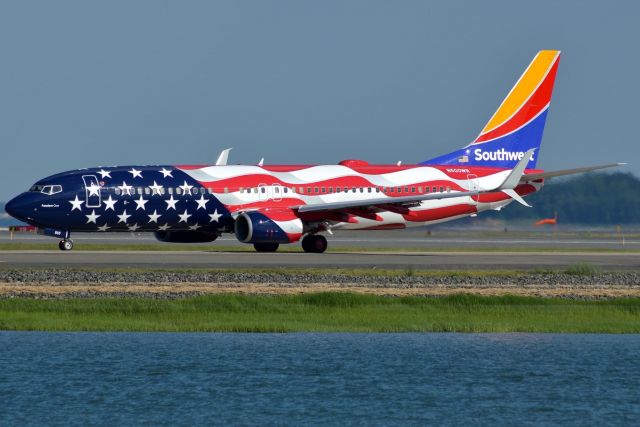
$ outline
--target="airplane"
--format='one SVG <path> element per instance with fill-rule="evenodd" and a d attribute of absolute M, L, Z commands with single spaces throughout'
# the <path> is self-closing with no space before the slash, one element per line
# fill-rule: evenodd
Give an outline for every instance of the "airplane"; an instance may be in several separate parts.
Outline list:
<path fill-rule="evenodd" d="M 385 230 L 428 225 L 476 215 L 482 211 L 499 210 L 514 201 L 529 206 L 523 197 L 542 189 L 545 179 L 622 165 L 618 163 L 549 172 L 535 169 L 560 57 L 559 50 L 543 50 L 537 54 L 477 137 L 462 149 L 416 164 L 373 165 L 363 160 L 345 160 L 333 165 L 264 165 L 264 158 L 256 165 L 227 165 L 230 148 L 223 151 L 214 165 L 180 165 L 101 167 L 67 171 L 44 178 L 6 204 L 5 209 L 11 216 L 37 227 L 42 234 L 60 239 L 59 248 L 66 251 L 73 249 L 72 232 L 153 232 L 161 242 L 212 242 L 223 233 L 232 233 L 241 242 L 254 245 L 257 252 L 275 252 L 280 245 L 300 242 L 304 252 L 323 253 L 329 246 L 323 232 L 331 235 L 333 230 Z"/>

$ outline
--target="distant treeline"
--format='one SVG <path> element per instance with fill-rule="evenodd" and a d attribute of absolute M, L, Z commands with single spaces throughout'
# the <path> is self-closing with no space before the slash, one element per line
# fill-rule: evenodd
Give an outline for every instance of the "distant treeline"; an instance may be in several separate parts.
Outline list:
<path fill-rule="evenodd" d="M 629 173 L 588 173 L 569 179 L 554 178 L 548 181 L 541 191 L 527 197 L 526 201 L 534 207 L 528 208 L 514 202 L 502 211 L 496 217 L 508 220 L 551 218 L 557 211 L 559 223 L 570 223 L 595 225 L 640 224 L 640 179 Z"/>

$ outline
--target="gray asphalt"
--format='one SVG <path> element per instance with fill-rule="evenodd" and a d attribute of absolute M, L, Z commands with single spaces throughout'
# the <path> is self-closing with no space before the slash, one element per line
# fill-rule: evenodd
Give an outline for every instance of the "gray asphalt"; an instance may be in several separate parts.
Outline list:
<path fill-rule="evenodd" d="M 560 253 L 536 252 L 521 253 L 507 252 L 483 253 L 479 252 L 375 253 L 328 253 L 322 254 L 286 253 L 224 252 L 146 252 L 116 251 L 94 252 L 61 252 L 57 250 L 49 251 L 0 251 L 0 268 L 12 267 L 25 268 L 33 267 L 80 268 L 104 267 L 133 268 L 139 267 L 159 269 L 200 268 L 274 268 L 278 267 L 299 268 L 369 268 L 435 270 L 441 269 L 452 270 L 480 270 L 513 269 L 524 270 L 547 269 L 562 269 L 581 263 L 588 263 L 606 271 L 627 270 L 640 270 L 640 253 L 576 253 L 572 252 Z"/>
<path fill-rule="evenodd" d="M 610 232 L 579 232 L 554 234 L 550 232 L 519 232 L 505 233 L 497 231 L 444 231 L 431 234 L 418 230 L 397 230 L 393 231 L 357 232 L 337 232 L 332 236 L 327 236 L 330 247 L 395 248 L 418 248 L 422 249 L 455 248 L 521 248 L 543 249 L 554 248 L 566 250 L 595 249 L 629 249 L 640 250 L 640 238 L 637 237 L 640 231 L 634 230 L 630 238 Z M 76 233 L 71 237 L 80 248 L 82 243 L 113 244 L 142 243 L 158 243 L 151 233 L 110 233 L 106 234 L 96 233 Z M 57 241 L 53 238 L 30 233 L 14 233 L 12 237 L 8 232 L 0 232 L 0 243 L 20 243 L 39 242 L 50 243 L 56 249 Z M 210 245 L 246 247 L 231 235 L 224 235 Z"/>

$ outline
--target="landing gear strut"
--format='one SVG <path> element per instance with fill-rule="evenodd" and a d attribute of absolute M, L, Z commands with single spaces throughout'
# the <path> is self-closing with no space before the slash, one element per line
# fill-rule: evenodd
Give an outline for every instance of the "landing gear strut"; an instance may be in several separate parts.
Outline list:
<path fill-rule="evenodd" d="M 254 247 L 257 252 L 276 252 L 279 246 L 279 243 L 256 243 L 255 242 Z"/>
<path fill-rule="evenodd" d="M 73 241 L 70 239 L 64 239 L 60 241 L 58 245 L 60 250 L 65 251 L 69 251 L 73 249 Z"/>
<path fill-rule="evenodd" d="M 302 247 L 305 252 L 310 253 L 321 253 L 325 252 L 328 246 L 327 240 L 324 236 L 320 235 L 308 234 L 302 240 Z"/>

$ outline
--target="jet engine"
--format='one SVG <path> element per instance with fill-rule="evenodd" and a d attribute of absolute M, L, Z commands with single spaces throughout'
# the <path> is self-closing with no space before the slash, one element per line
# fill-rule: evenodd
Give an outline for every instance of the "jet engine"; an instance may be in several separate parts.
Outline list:
<path fill-rule="evenodd" d="M 236 237 L 240 242 L 247 243 L 290 243 L 298 241 L 301 237 L 303 233 L 303 224 L 294 211 L 288 208 L 267 208 L 259 210 L 246 212 L 241 214 L 236 218 L 234 228 Z"/>
<path fill-rule="evenodd" d="M 157 240 L 164 242 L 179 243 L 202 243 L 215 241 L 218 236 L 216 232 L 190 231 L 157 231 L 153 233 Z"/>

